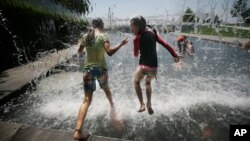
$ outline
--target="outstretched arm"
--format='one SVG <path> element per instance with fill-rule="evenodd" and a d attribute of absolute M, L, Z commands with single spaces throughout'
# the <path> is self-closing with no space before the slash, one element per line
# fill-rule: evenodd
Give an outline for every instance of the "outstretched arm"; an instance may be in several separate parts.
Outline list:
<path fill-rule="evenodd" d="M 158 35 L 157 36 L 157 42 L 159 43 L 168 50 L 175 59 L 176 62 L 179 62 L 179 58 L 173 48 L 166 42 Z"/>
<path fill-rule="evenodd" d="M 110 41 L 106 41 L 104 44 L 104 47 L 108 55 L 111 56 L 117 52 L 121 47 L 128 43 L 128 38 L 125 38 L 120 44 L 113 48 L 111 46 L 109 42 Z"/>
<path fill-rule="evenodd" d="M 85 45 L 85 40 L 80 39 L 80 45 L 78 49 L 78 53 L 85 53 L 83 51 L 85 46 L 84 43 Z"/>

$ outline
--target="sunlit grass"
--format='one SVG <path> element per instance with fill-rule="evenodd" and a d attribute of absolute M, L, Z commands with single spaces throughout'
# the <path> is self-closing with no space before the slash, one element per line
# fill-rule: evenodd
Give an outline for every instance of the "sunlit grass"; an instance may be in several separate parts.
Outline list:
<path fill-rule="evenodd" d="M 245 38 L 249 38 L 250 34 L 250 30 L 241 29 L 233 28 L 235 27 L 220 26 L 216 27 L 212 26 L 201 26 L 203 27 L 198 27 L 198 30 L 197 30 L 199 34 L 208 35 L 217 36 L 230 37 Z M 189 29 L 189 30 L 182 31 L 185 33 L 194 33 L 194 30 L 193 29 Z"/>

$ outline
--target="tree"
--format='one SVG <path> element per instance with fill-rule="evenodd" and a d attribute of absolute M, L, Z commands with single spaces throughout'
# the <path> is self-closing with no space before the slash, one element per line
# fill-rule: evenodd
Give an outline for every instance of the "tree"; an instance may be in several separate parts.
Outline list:
<path fill-rule="evenodd" d="M 215 14 L 214 21 L 213 20 L 214 24 L 220 24 L 221 21 L 220 20 L 217 14 L 216 16 Z"/>
<path fill-rule="evenodd" d="M 87 13 L 89 12 L 90 0 L 52 0 L 55 1 L 55 2 L 60 4 L 71 11 L 77 12 L 80 13 Z"/>
<path fill-rule="evenodd" d="M 195 22 L 195 15 L 191 8 L 187 8 L 187 10 L 186 10 L 184 15 L 183 18 L 183 22 Z"/>
<path fill-rule="evenodd" d="M 242 14 L 242 16 L 244 20 L 245 24 L 250 24 L 250 8 L 246 9 Z"/>
<path fill-rule="evenodd" d="M 249 15 L 249 8 L 247 8 L 247 0 L 236 0 L 233 5 L 233 9 L 231 11 L 231 15 L 234 17 L 238 17 L 238 18 L 240 17 L 244 19 L 248 17 Z"/>

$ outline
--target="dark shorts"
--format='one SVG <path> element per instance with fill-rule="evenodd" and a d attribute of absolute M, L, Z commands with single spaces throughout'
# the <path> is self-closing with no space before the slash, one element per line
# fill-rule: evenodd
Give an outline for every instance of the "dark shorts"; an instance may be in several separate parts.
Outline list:
<path fill-rule="evenodd" d="M 101 88 L 109 87 L 108 86 L 108 71 L 106 69 L 102 69 L 98 67 L 92 67 L 87 69 L 86 69 L 85 73 L 83 77 L 84 91 L 91 92 L 95 91 L 96 89 L 96 80 L 97 80 Z"/>
<path fill-rule="evenodd" d="M 182 46 L 181 42 L 177 41 L 177 44 L 179 53 L 182 52 Z"/>

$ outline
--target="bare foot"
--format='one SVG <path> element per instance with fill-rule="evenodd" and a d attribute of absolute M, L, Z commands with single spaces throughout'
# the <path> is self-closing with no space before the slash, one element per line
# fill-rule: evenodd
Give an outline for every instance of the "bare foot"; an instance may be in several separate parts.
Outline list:
<path fill-rule="evenodd" d="M 117 116 L 117 114 L 114 108 L 112 108 L 111 110 L 110 117 L 111 115 L 111 120 L 112 124 L 117 131 L 123 131 L 121 130 L 125 127 L 124 126 L 123 120 L 119 119 Z"/>
<path fill-rule="evenodd" d="M 152 110 L 151 104 L 147 104 L 148 113 L 151 115 L 154 113 L 153 108 Z"/>
<path fill-rule="evenodd" d="M 145 104 L 142 104 L 139 110 L 138 111 L 138 112 L 142 112 L 145 111 Z"/>
<path fill-rule="evenodd" d="M 77 141 L 87 141 L 87 140 L 90 135 L 90 134 L 86 132 L 84 133 L 82 133 L 82 131 L 78 129 L 76 129 L 74 135 L 74 140 Z"/>

